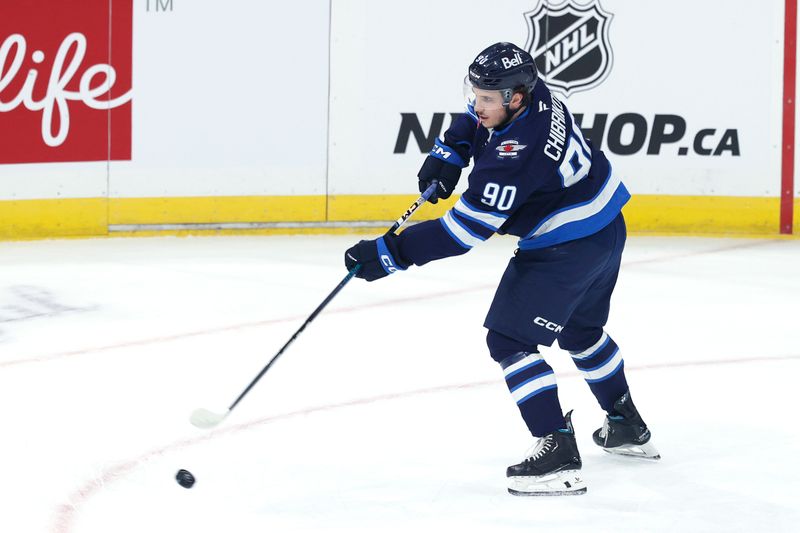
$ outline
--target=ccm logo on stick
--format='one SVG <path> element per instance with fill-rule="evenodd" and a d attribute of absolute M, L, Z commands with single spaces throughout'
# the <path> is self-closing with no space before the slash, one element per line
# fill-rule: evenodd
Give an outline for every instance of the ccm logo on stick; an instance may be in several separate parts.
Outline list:
<path fill-rule="evenodd" d="M 534 324 L 540 326 L 544 327 L 549 330 L 557 333 L 563 331 L 563 326 L 557 324 L 549 321 L 547 319 L 537 316 L 534 320 Z"/>

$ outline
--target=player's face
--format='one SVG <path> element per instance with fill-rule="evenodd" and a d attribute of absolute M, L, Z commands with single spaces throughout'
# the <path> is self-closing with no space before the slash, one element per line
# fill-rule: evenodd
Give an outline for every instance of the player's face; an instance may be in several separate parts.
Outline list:
<path fill-rule="evenodd" d="M 479 117 L 483 126 L 488 128 L 492 128 L 503 123 L 506 119 L 506 114 L 502 95 L 500 91 L 495 91 L 473 88 L 474 98 L 474 108 L 476 113 Z"/>

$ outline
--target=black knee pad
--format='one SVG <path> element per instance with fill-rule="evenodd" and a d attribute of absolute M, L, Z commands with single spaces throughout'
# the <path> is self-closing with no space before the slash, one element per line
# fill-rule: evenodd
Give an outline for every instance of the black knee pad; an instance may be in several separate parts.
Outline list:
<path fill-rule="evenodd" d="M 486 339 L 487 344 L 491 356 L 496 362 L 500 363 L 508 357 L 522 352 L 531 353 L 538 353 L 538 346 L 524 343 L 501 334 L 493 330 L 489 330 Z"/>

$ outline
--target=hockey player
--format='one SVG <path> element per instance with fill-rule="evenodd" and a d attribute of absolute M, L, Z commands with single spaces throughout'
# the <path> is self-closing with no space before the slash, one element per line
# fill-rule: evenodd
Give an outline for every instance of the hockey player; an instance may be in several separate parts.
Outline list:
<path fill-rule="evenodd" d="M 532 56 L 512 43 L 497 43 L 482 51 L 470 66 L 464 84 L 468 112 L 455 121 L 431 150 L 418 175 L 420 192 L 437 180 L 436 193 L 429 199 L 449 198 L 471 157 L 474 164 L 465 193 L 443 217 L 414 225 L 396 236 L 390 234 L 375 240 L 363 240 L 345 252 L 346 268 L 362 265 L 356 275 L 369 281 L 438 259 L 463 254 L 495 233 L 519 235 L 518 247 L 502 278 L 485 321 L 489 354 L 502 367 L 508 388 L 536 442 L 522 462 L 507 468 L 508 490 L 515 495 L 582 494 L 587 488 L 579 473 L 582 464 L 569 414 L 562 415 L 553 371 L 540 354 L 537 346 L 551 346 L 555 340 L 568 352 L 607 415 L 602 427 L 593 433 L 594 442 L 608 452 L 656 459 L 660 457 L 650 442 L 650 432 L 632 402 L 617 345 L 604 330 L 626 238 L 621 208 L 631 197 L 602 151 L 585 139 L 568 108 L 540 81 Z"/>

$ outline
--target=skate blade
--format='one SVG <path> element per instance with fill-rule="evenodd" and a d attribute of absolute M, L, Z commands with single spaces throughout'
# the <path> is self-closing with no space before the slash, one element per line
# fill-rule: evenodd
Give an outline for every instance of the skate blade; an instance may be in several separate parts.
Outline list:
<path fill-rule="evenodd" d="M 610 454 L 615 455 L 634 457 L 651 460 L 660 460 L 661 457 L 658 451 L 650 442 L 640 445 L 626 445 L 613 448 L 603 448 L 604 451 Z"/>
<path fill-rule="evenodd" d="M 585 483 L 580 476 L 580 470 L 567 470 L 542 476 L 513 476 L 508 478 L 508 492 L 513 495 L 518 496 L 548 496 L 579 495 L 587 492 L 587 488 Z"/>

